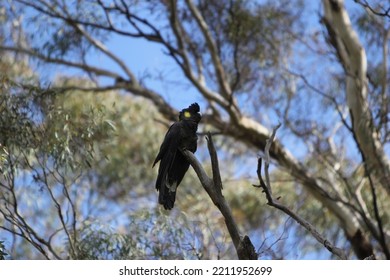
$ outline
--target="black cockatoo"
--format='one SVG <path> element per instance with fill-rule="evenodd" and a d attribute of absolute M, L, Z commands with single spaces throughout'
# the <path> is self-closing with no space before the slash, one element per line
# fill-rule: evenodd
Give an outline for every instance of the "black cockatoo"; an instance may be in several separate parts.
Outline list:
<path fill-rule="evenodd" d="M 153 164 L 153 168 L 158 161 L 161 161 L 159 166 L 158 175 L 156 183 L 156 188 L 159 192 L 158 202 L 163 205 L 165 209 L 171 210 L 174 205 L 177 187 L 181 182 L 190 165 L 183 155 L 180 150 L 188 150 L 195 154 L 197 147 L 197 135 L 196 133 L 198 125 L 201 119 L 200 108 L 197 103 L 193 103 L 187 108 L 179 112 L 179 121 L 172 124 L 166 134 L 157 156 Z"/>

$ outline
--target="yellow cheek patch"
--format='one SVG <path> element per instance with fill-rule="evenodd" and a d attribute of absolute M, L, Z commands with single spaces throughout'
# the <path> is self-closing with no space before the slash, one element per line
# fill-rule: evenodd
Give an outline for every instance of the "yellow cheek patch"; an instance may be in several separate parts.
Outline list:
<path fill-rule="evenodd" d="M 186 118 L 190 118 L 191 116 L 191 114 L 187 111 L 184 112 L 184 117 Z"/>

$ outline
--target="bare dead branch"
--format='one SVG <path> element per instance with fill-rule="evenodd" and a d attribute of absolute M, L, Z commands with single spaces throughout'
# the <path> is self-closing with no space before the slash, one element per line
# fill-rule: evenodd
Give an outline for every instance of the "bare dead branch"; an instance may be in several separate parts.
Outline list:
<path fill-rule="evenodd" d="M 267 142 L 264 159 L 265 163 L 264 171 L 266 178 L 266 183 L 263 179 L 261 173 L 262 162 L 262 158 L 260 156 L 258 160 L 257 174 L 261 185 L 254 185 L 255 187 L 262 188 L 266 196 L 269 205 L 276 208 L 280 210 L 295 220 L 299 224 L 304 227 L 307 231 L 311 233 L 313 237 L 332 253 L 339 257 L 341 259 L 346 259 L 345 253 L 339 248 L 334 246 L 319 233 L 315 228 L 315 227 L 288 208 L 282 204 L 278 202 L 278 199 L 274 199 L 271 190 L 271 185 L 269 177 L 269 150 L 271 146 L 275 136 L 277 130 L 281 124 L 278 124 L 273 130 L 272 134 L 270 138 Z"/>
<path fill-rule="evenodd" d="M 211 158 L 213 173 L 214 176 L 212 180 L 206 173 L 200 163 L 192 153 L 186 150 L 182 151 L 183 154 L 194 169 L 203 187 L 206 191 L 213 202 L 220 211 L 225 221 L 229 233 L 231 237 L 239 259 L 257 259 L 257 254 L 253 245 L 248 236 L 241 237 L 237 224 L 233 217 L 231 210 L 221 191 L 222 189 L 222 184 L 218 165 L 218 161 L 216 151 L 212 141 L 212 135 L 208 134 L 207 138 L 209 150 Z"/>

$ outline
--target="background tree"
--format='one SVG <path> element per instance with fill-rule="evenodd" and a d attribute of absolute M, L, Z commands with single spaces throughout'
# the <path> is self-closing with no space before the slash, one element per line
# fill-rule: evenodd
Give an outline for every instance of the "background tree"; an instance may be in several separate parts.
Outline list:
<path fill-rule="evenodd" d="M 280 213 L 268 208 L 259 190 L 249 188 L 256 180 L 256 154 L 264 150 L 271 128 L 279 121 L 283 124 L 269 152 L 273 160 L 272 179 L 274 192 L 280 194 L 282 202 L 313 223 L 326 238 L 345 250 L 348 257 L 364 258 L 373 255 L 378 258 L 390 258 L 389 239 L 389 128 L 388 51 L 389 29 L 385 7 L 379 2 L 349 3 L 347 11 L 342 0 L 323 0 L 321 6 L 313 7 L 313 1 L 230 1 L 222 5 L 222 1 L 79 1 L 73 4 L 62 1 L 4 1 L 1 51 L 22 65 L 37 64 L 37 69 L 52 69 L 87 74 L 89 82 L 65 81 L 44 73 L 34 81 L 51 81 L 50 90 L 41 97 L 40 115 L 48 125 L 46 133 L 55 137 L 44 153 L 58 157 L 59 163 L 67 165 L 74 161 L 90 178 L 89 188 L 116 202 L 127 199 L 141 203 L 139 197 L 149 198 L 154 181 L 149 170 L 140 168 L 156 150 L 154 133 L 146 143 L 144 133 L 134 134 L 132 129 L 126 134 L 125 124 L 141 117 L 135 127 L 149 131 L 144 121 L 154 122 L 145 108 L 152 103 L 157 119 L 176 120 L 177 111 L 170 99 L 181 98 L 199 102 L 204 110 L 204 131 L 211 130 L 218 135 L 215 141 L 224 159 L 230 159 L 233 164 L 221 167 L 225 196 L 239 225 L 251 238 L 260 257 L 280 258 L 313 257 L 324 249 L 305 231 Z M 184 198 L 178 205 L 193 226 L 198 218 L 199 225 L 193 235 L 202 239 L 201 246 L 188 246 L 194 257 L 234 257 L 229 238 L 217 212 L 209 207 L 197 182 L 184 190 Z M 73 96 L 89 97 L 102 106 L 110 108 L 111 101 L 107 96 L 120 101 L 140 97 L 147 101 L 138 101 L 145 115 L 139 115 L 123 108 L 115 111 L 114 116 L 102 117 L 99 110 L 92 110 L 92 121 L 84 120 L 76 104 L 63 117 L 70 116 L 74 127 L 67 126 L 47 110 L 61 108 L 61 101 L 71 105 L 70 91 Z M 140 40 L 159 45 L 170 60 L 156 72 L 137 74 L 131 61 L 137 53 L 115 53 L 108 42 L 120 38 L 124 45 Z M 72 167 L 64 177 L 75 185 L 78 174 Z M 76 251 L 69 231 L 70 257 L 80 258 Z M 134 168 L 125 163 L 125 150 L 134 161 Z M 107 63 L 96 64 L 91 55 L 104 57 Z M 114 129 L 118 135 L 105 135 L 107 128 Z M 136 194 L 128 191 L 128 184 L 139 190 Z M 199 215 L 205 208 L 207 219 L 202 220 Z M 200 151 L 200 159 L 206 159 L 207 153 Z M 114 159 L 108 163 L 103 160 L 105 155 Z M 176 93 L 164 94 L 164 88 Z M 174 256 L 163 249 L 166 257 Z M 294 236 L 285 240 L 288 232 Z M 88 127 L 92 134 L 83 133 Z M 177 91 L 188 92 L 185 97 Z M 178 243 L 174 250 L 184 247 Z M 103 92 L 104 99 L 96 99 Z"/>

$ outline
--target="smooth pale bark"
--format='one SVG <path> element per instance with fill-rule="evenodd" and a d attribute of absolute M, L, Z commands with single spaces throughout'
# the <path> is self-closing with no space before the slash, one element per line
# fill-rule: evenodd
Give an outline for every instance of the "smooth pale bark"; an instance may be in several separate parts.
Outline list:
<path fill-rule="evenodd" d="M 390 168 L 389 161 L 384 152 L 382 145 L 379 140 L 379 136 L 374 126 L 373 119 L 369 106 L 367 98 L 367 88 L 368 84 L 367 75 L 367 59 L 365 50 L 362 46 L 356 33 L 353 28 L 348 14 L 345 8 L 342 0 L 323 0 L 324 8 L 324 20 L 332 43 L 335 48 L 346 75 L 346 90 L 345 92 L 355 138 L 361 152 L 368 173 L 374 175 L 374 177 L 385 190 L 390 194 Z"/>
<path fill-rule="evenodd" d="M 370 109 L 367 97 L 368 91 L 367 66 L 367 59 L 365 50 L 361 44 L 358 36 L 353 28 L 348 14 L 345 8 L 343 0 L 323 0 L 324 12 L 324 16 L 323 21 L 328 31 L 330 41 L 336 50 L 338 58 L 345 72 L 346 87 L 345 92 L 352 125 L 352 130 L 354 138 L 362 157 L 366 175 L 374 185 L 371 187 L 382 186 L 390 195 L 390 168 L 389 161 L 385 154 L 376 129 L 374 125 L 373 117 Z M 367 241 L 363 234 L 364 230 L 358 229 L 353 235 L 347 234 L 359 257 L 365 257 L 366 249 L 372 247 Z"/>

